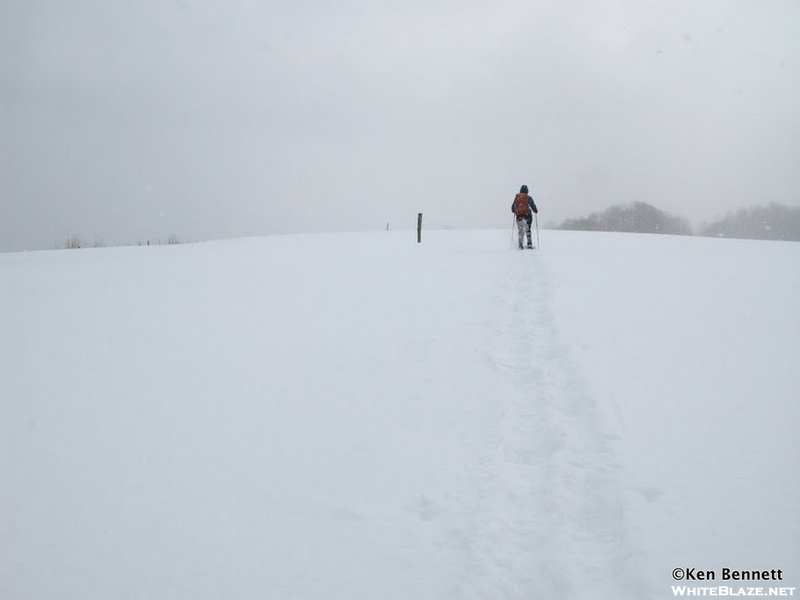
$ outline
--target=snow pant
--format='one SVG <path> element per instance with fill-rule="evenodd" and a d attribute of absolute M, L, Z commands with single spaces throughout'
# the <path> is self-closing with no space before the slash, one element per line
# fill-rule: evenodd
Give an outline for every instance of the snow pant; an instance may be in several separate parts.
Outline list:
<path fill-rule="evenodd" d="M 519 247 L 523 247 L 523 235 L 527 236 L 527 245 L 532 247 L 532 237 L 531 228 L 533 217 L 531 213 L 526 216 L 517 216 L 518 238 Z"/>

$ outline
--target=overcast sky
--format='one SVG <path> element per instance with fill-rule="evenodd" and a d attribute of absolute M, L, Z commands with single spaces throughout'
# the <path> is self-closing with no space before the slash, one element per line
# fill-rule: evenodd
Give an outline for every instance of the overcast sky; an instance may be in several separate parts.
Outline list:
<path fill-rule="evenodd" d="M 527 184 L 541 209 L 540 221 L 559 221 L 637 199 L 686 217 L 696 225 L 738 208 L 774 201 L 797 207 L 800 197 L 800 3 L 790 0 L 566 0 L 509 2 L 505 0 L 281 0 L 0 0 L 0 250 L 49 248 L 72 234 L 113 244 L 177 236 L 198 239 L 306 231 L 350 231 L 413 227 L 419 211 L 429 226 L 511 227 L 510 202 L 521 184 Z"/>

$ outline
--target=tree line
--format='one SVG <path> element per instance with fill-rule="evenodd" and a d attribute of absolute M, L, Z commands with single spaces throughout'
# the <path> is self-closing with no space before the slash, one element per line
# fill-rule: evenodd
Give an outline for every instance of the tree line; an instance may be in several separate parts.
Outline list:
<path fill-rule="evenodd" d="M 776 203 L 756 207 L 739 209 L 714 222 L 702 225 L 695 232 L 688 219 L 670 214 L 644 202 L 635 202 L 625 205 L 614 205 L 603 211 L 593 213 L 584 217 L 567 219 L 559 224 L 548 224 L 549 229 L 645 233 L 769 240 L 800 241 L 800 207 L 789 207 Z M 74 249 L 106 246 L 102 240 L 89 241 L 74 235 L 53 247 Z M 188 242 L 173 234 L 166 240 L 158 240 L 151 243 L 173 245 Z M 151 245 L 149 240 L 137 245 Z"/>
<path fill-rule="evenodd" d="M 103 240 L 95 238 L 93 242 L 76 235 L 70 235 L 65 241 L 53 246 L 53 249 L 71 249 L 94 248 L 100 248 L 108 246 Z M 141 246 L 160 245 L 175 245 L 182 244 L 187 242 L 173 233 L 166 241 L 159 239 L 151 242 L 151 240 L 141 241 L 135 244 L 121 244 L 126 246 L 135 245 Z"/>
<path fill-rule="evenodd" d="M 594 213 L 584 217 L 568 219 L 557 225 L 556 229 L 569 230 L 653 233 L 680 235 L 692 235 L 767 240 L 800 241 L 800 207 L 787 207 L 777 203 L 756 207 L 739 209 L 714 222 L 702 225 L 695 233 L 687 219 L 670 214 L 644 202 L 635 202 L 627 205 L 614 205 L 603 211 Z"/>

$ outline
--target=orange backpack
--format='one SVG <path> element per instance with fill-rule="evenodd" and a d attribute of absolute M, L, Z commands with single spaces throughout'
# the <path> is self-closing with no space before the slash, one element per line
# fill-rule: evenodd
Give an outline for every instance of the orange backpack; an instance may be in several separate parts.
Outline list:
<path fill-rule="evenodd" d="M 526 216 L 531 213 L 531 209 L 529 203 L 529 195 L 522 193 L 518 193 L 515 198 L 514 205 L 514 212 L 518 217 Z"/>

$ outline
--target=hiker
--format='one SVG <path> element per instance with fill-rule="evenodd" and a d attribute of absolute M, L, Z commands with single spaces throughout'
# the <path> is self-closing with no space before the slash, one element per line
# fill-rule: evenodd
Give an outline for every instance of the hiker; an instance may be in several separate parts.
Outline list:
<path fill-rule="evenodd" d="M 511 206 L 511 210 L 516 216 L 518 231 L 518 248 L 523 249 L 523 234 L 527 235 L 527 248 L 533 248 L 532 239 L 531 227 L 533 219 L 533 212 L 538 214 L 538 210 L 532 198 L 528 193 L 528 189 L 527 185 L 522 185 Z"/>

